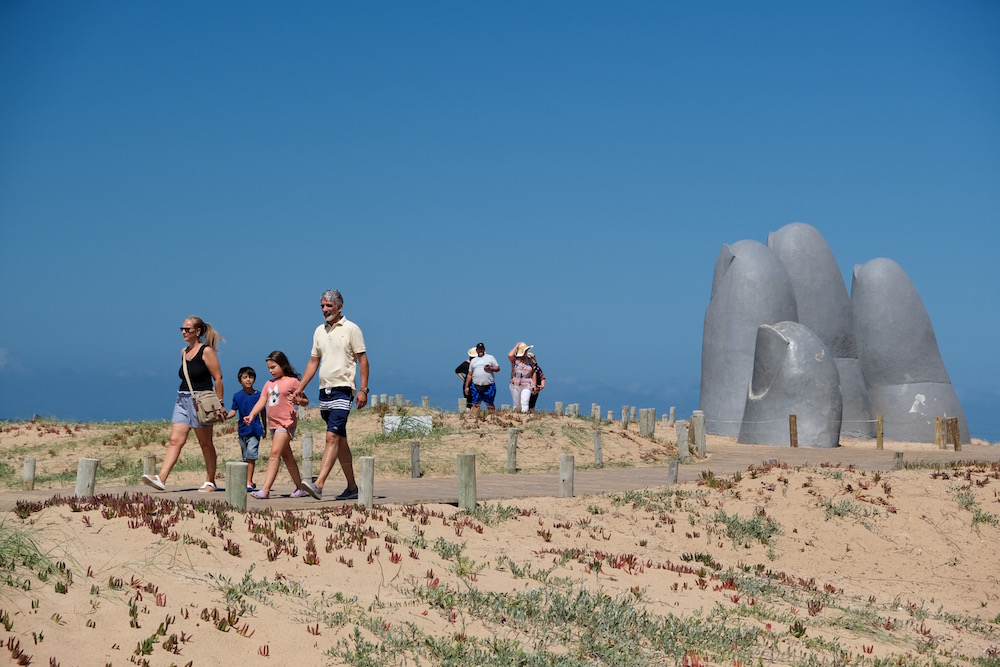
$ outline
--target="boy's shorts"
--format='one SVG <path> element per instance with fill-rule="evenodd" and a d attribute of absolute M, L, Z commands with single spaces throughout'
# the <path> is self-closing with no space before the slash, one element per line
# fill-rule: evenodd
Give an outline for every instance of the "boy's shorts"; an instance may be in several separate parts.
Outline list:
<path fill-rule="evenodd" d="M 238 436 L 240 444 L 242 455 L 244 462 L 249 461 L 256 461 L 258 458 L 258 451 L 260 439 L 257 435 L 248 435 L 246 436 Z"/>
<path fill-rule="evenodd" d="M 204 425 L 199 421 L 192 394 L 186 391 L 179 391 L 171 419 L 172 423 L 177 423 L 184 424 L 192 428 L 210 428 L 212 425 Z"/>
<path fill-rule="evenodd" d="M 349 387 L 333 387 L 321 389 L 319 403 L 321 417 L 327 422 L 327 431 L 346 438 L 347 436 L 346 426 L 353 398 L 353 390 Z"/>

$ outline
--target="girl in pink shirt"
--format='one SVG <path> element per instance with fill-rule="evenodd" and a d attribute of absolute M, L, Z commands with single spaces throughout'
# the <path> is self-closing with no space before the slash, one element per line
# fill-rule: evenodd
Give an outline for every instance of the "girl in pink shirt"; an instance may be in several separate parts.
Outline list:
<path fill-rule="evenodd" d="M 273 378 L 265 384 L 261 391 L 261 397 L 249 415 L 243 419 L 248 425 L 266 406 L 269 429 L 272 437 L 272 441 L 265 482 L 261 489 L 250 494 L 256 499 L 268 499 L 270 490 L 276 478 L 280 464 L 280 460 L 284 460 L 296 489 L 289 497 L 307 497 L 307 493 L 301 489 L 301 475 L 290 445 L 297 425 L 296 405 L 308 405 L 308 400 L 304 395 L 297 399 L 293 396 L 299 385 L 299 376 L 291 366 L 285 354 L 276 350 L 266 357 L 266 364 Z"/>

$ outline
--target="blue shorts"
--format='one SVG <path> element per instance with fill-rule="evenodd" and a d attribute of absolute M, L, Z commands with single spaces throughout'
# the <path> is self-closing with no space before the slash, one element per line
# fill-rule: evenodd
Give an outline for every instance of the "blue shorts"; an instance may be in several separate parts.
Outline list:
<path fill-rule="evenodd" d="M 258 457 L 258 450 L 260 439 L 258 436 L 252 434 L 245 436 L 239 436 L 238 435 L 242 454 L 243 461 L 256 461 Z"/>
<path fill-rule="evenodd" d="M 204 425 L 199 421 L 194 403 L 193 395 L 189 392 L 185 391 L 179 391 L 174 408 L 171 421 L 175 423 L 185 424 L 191 428 L 211 428 L 211 425 Z"/>
<path fill-rule="evenodd" d="M 347 436 L 346 426 L 353 398 L 353 390 L 349 387 L 332 387 L 320 389 L 319 405 L 321 417 L 327 422 L 327 431 L 346 438 Z"/>
<path fill-rule="evenodd" d="M 485 401 L 490 406 L 494 406 L 496 390 L 496 384 L 495 383 L 487 387 L 480 387 L 474 384 L 470 385 L 469 397 L 473 404 L 478 404 Z"/>

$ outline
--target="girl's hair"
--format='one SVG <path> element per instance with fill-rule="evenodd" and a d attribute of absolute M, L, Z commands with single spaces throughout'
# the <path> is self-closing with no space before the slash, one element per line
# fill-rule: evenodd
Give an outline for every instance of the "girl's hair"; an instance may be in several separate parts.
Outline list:
<path fill-rule="evenodd" d="M 201 318 L 192 315 L 185 318 L 191 322 L 198 333 L 199 340 L 213 349 L 217 349 L 219 343 L 226 341 L 211 325 L 205 322 Z"/>
<path fill-rule="evenodd" d="M 284 375 L 300 379 L 299 375 L 291 365 L 284 353 L 278 350 L 274 350 L 266 357 L 266 361 L 272 361 L 282 369 Z"/>

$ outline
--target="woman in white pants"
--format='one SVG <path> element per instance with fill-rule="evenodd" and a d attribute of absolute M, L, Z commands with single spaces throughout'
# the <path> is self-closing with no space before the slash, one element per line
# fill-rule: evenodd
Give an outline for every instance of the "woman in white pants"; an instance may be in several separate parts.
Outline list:
<path fill-rule="evenodd" d="M 529 412 L 529 403 L 532 392 L 535 391 L 534 368 L 526 352 L 533 347 L 520 341 L 510 351 L 508 355 L 512 367 L 510 388 L 514 410 L 525 413 Z"/>

